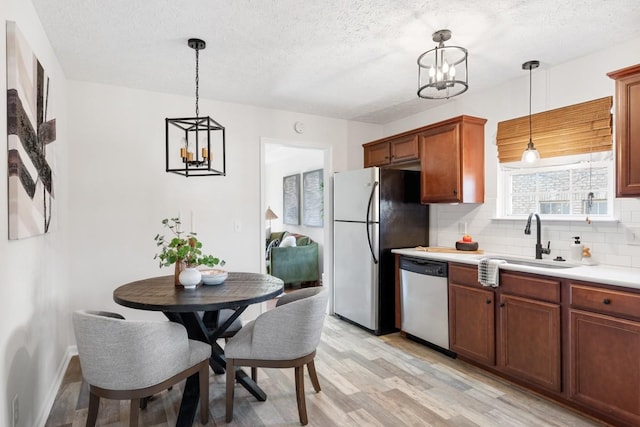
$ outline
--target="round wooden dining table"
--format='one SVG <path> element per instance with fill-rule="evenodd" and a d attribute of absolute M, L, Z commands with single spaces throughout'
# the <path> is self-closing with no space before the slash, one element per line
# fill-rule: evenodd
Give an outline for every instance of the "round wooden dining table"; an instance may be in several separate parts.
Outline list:
<path fill-rule="evenodd" d="M 209 343 L 212 347 L 210 365 L 215 373 L 223 373 L 226 366 L 223 349 L 216 341 L 225 334 L 229 327 L 249 305 L 266 301 L 280 295 L 284 290 L 284 284 L 282 280 L 266 274 L 238 272 L 229 272 L 228 278 L 220 285 L 200 285 L 193 289 L 187 289 L 174 285 L 174 275 L 163 276 L 139 280 L 119 286 L 113 293 L 113 298 L 116 303 L 130 308 L 163 312 L 169 320 L 183 324 L 188 332 L 189 338 Z M 176 426 L 191 426 L 195 418 L 199 395 L 197 374 L 187 379 L 181 403 Z M 239 368 L 236 372 L 236 380 L 248 390 L 253 396 L 262 401 L 266 400 L 266 393 L 243 371 Z M 217 322 L 218 314 L 222 309 L 231 309 L 233 313 L 221 322 Z"/>

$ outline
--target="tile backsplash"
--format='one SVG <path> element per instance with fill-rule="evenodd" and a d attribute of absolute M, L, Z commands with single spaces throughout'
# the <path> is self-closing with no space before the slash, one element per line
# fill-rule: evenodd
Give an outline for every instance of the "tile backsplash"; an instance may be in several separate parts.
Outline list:
<path fill-rule="evenodd" d="M 546 220 L 541 214 L 542 230 L 541 238 L 544 248 L 550 240 L 551 254 L 542 257 L 552 259 L 559 256 L 570 260 L 570 247 L 573 241 L 573 236 L 580 236 L 582 244 L 590 248 L 593 260 L 602 265 L 640 268 L 640 199 L 630 198 L 628 199 L 616 199 L 614 203 L 614 212 L 618 221 L 601 222 L 595 221 L 588 225 L 585 221 L 560 221 Z M 484 251 L 523 256 L 535 256 L 536 232 L 536 224 L 532 223 L 530 236 L 524 234 L 526 220 L 496 220 L 496 199 L 487 199 L 484 204 L 464 205 L 430 205 L 430 245 L 452 247 L 461 237 L 461 225 L 466 223 L 468 232 Z"/>

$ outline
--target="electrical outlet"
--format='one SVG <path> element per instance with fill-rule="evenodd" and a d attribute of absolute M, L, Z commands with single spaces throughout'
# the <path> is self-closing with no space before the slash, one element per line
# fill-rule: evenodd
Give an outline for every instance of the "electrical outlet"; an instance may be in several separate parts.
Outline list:
<path fill-rule="evenodd" d="M 238 233 L 241 232 L 242 232 L 242 224 L 240 220 L 235 220 L 234 223 L 234 231 Z"/>
<path fill-rule="evenodd" d="M 13 399 L 12 402 L 12 411 L 13 427 L 17 427 L 18 426 L 19 414 L 19 406 L 18 395 L 16 394 Z"/>
<path fill-rule="evenodd" d="M 636 227 L 629 227 L 626 231 L 626 243 L 629 245 L 640 245 L 640 228 Z"/>

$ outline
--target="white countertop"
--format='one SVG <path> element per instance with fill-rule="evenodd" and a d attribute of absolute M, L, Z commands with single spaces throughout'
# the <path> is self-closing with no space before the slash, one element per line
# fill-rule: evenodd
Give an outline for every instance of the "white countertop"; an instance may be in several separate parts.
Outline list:
<path fill-rule="evenodd" d="M 640 269 L 598 265 L 579 265 L 569 268 L 549 268 L 508 263 L 499 265 L 499 269 L 525 272 L 530 273 L 562 278 L 640 289 Z M 497 253 L 467 254 L 461 251 L 455 253 L 433 252 L 420 251 L 414 248 L 392 249 L 392 253 L 421 258 L 476 265 L 483 258 L 505 258 L 527 260 L 526 258 Z M 535 261 L 533 257 L 528 261 Z"/>

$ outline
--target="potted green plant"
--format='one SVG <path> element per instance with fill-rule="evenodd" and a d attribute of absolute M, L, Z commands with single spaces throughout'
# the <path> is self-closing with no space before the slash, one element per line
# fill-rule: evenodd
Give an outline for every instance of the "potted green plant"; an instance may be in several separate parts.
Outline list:
<path fill-rule="evenodd" d="M 201 281 L 201 273 L 195 268 L 202 264 L 211 267 L 218 265 L 223 266 L 225 261 L 211 255 L 204 255 L 202 252 L 202 244 L 197 238 L 196 233 L 192 231 L 187 233 L 181 230 L 181 223 L 180 218 L 162 219 L 163 226 L 169 229 L 172 235 L 167 237 L 158 233 L 155 237 L 156 245 L 160 248 L 160 252 L 153 257 L 159 260 L 159 267 L 170 266 L 175 264 L 175 284 L 187 287 L 194 287 Z"/>

